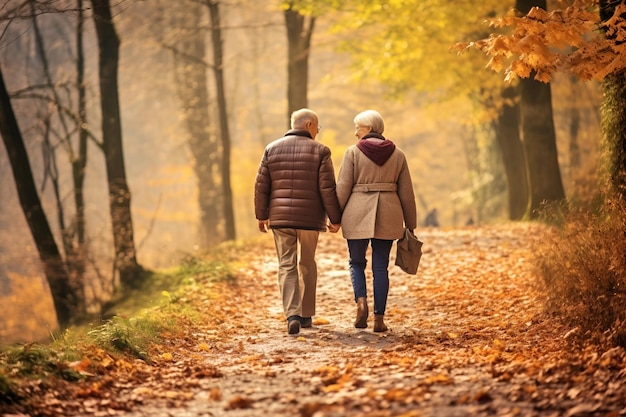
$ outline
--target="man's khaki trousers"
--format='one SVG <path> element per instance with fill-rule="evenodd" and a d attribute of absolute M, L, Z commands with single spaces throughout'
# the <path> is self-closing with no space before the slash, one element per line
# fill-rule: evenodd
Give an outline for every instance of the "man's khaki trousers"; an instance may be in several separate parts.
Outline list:
<path fill-rule="evenodd" d="M 317 267 L 315 259 L 315 254 L 319 235 L 318 231 L 295 229 L 272 229 L 278 260 L 278 283 L 282 299 L 284 311 L 286 318 L 293 316 L 312 317 L 315 313 L 317 274 Z"/>

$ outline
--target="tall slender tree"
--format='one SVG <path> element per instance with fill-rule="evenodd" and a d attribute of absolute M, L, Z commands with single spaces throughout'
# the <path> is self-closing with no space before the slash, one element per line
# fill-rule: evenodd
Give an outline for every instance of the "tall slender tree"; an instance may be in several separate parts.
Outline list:
<path fill-rule="evenodd" d="M 75 287 L 72 283 L 53 235 L 41 203 L 33 177 L 28 156 L 11 103 L 2 72 L 0 67 L 0 130 L 9 158 L 21 206 L 43 265 L 44 272 L 50 288 L 59 326 L 63 329 L 69 326 L 72 322 L 82 311 L 80 289 Z"/>
<path fill-rule="evenodd" d="M 83 42 L 84 36 L 84 26 L 85 20 L 83 6 L 83 0 L 77 0 L 76 48 L 76 80 L 78 92 L 78 130 L 79 134 L 78 143 L 78 154 L 72 161 L 72 171 L 74 182 L 74 193 L 76 212 L 76 231 L 79 250 L 84 255 L 84 250 L 86 231 L 84 189 L 85 172 L 87 161 L 87 147 L 89 135 L 87 129 L 87 109 L 85 75 L 85 59 Z"/>
<path fill-rule="evenodd" d="M 231 184 L 231 141 L 225 89 L 223 49 L 223 44 L 219 2 L 214 0 L 207 0 L 207 5 L 209 9 L 213 55 L 213 69 L 217 95 L 217 100 L 221 141 L 222 145 L 221 164 L 221 173 L 223 200 L 223 207 L 225 227 L 225 236 L 226 240 L 234 240 L 236 236 L 232 189 Z"/>
<path fill-rule="evenodd" d="M 99 47 L 99 76 L 102 128 L 102 140 L 105 157 L 109 195 L 109 201 L 115 252 L 115 266 L 118 272 L 122 285 L 126 287 L 133 287 L 139 284 L 142 269 L 137 261 L 134 239 L 134 232 L 130 207 L 131 201 L 131 193 L 127 183 L 122 142 L 122 135 L 118 88 L 118 66 L 120 41 L 115 29 L 109 0 L 92 0 L 94 21 Z"/>
<path fill-rule="evenodd" d="M 193 161 L 193 166 L 198 186 L 198 206 L 200 213 L 199 240 L 202 247 L 210 247 L 222 241 L 223 234 L 219 227 L 222 218 L 219 174 L 220 170 L 220 146 L 214 125 L 211 121 L 211 107 L 208 86 L 208 66 L 206 56 L 206 46 L 207 27 L 202 23 L 205 16 L 203 4 L 193 1 L 177 3 L 173 5 L 167 2 L 167 7 L 163 9 L 163 15 L 169 29 L 158 34 L 164 47 L 172 51 L 176 90 L 181 104 L 182 119 L 189 138 L 189 147 Z"/>
<path fill-rule="evenodd" d="M 56 201 L 58 226 L 65 255 L 65 262 L 69 275 L 73 282 L 73 287 L 80 291 L 79 298 L 83 311 L 86 311 L 86 302 L 84 288 L 85 259 L 82 253 L 84 246 L 84 229 L 83 232 L 83 243 L 74 241 L 75 231 L 67 226 L 65 208 L 59 182 L 59 172 L 57 168 L 56 146 L 51 141 L 51 132 L 58 130 L 53 128 L 51 117 L 46 117 L 43 123 L 44 128 L 43 141 L 45 168 L 43 185 L 49 177 L 52 185 Z M 60 109 L 65 106 L 57 88 L 53 75 L 53 71 L 48 54 L 48 49 L 39 22 L 39 18 L 33 3 L 31 3 L 32 24 L 38 60 L 41 66 L 45 82 L 44 85 L 52 102 Z M 57 111 L 56 114 L 60 127 L 57 134 L 63 147 L 66 151 L 73 169 L 81 162 L 76 156 L 71 139 L 72 135 L 72 121 L 64 111 Z M 82 184 L 77 182 L 77 175 L 71 175 L 74 182 L 75 209 L 78 218 L 85 203 L 77 199 L 82 195 Z M 86 143 L 86 133 L 82 122 L 76 119 L 75 124 L 85 137 Z M 82 5 L 79 4 L 79 20 L 82 13 Z M 77 66 L 82 65 L 77 58 Z M 78 41 L 76 46 L 82 48 Z M 79 87 L 79 103 L 80 101 L 80 84 Z"/>
<path fill-rule="evenodd" d="M 289 2 L 284 13 L 287 33 L 288 47 L 288 84 L 287 88 L 288 108 L 288 127 L 290 123 L 290 116 L 292 112 L 301 108 L 308 107 L 308 83 L 309 61 L 311 49 L 311 42 L 315 25 L 316 17 L 311 15 L 304 15 L 294 6 L 294 2 Z"/>

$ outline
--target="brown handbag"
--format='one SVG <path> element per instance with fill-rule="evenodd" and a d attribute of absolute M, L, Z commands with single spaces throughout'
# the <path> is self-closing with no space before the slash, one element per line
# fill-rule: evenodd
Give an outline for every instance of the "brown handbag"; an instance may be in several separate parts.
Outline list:
<path fill-rule="evenodd" d="M 404 236 L 397 241 L 397 248 L 395 264 L 398 266 L 405 272 L 413 275 L 417 273 L 422 254 L 422 248 L 423 242 L 418 239 L 410 229 L 405 229 Z"/>

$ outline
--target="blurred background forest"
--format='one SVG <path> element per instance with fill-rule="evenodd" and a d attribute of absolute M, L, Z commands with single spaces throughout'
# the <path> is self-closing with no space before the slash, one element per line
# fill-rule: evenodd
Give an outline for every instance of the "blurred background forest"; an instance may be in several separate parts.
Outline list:
<path fill-rule="evenodd" d="M 316 111 L 323 127 L 317 139 L 330 147 L 337 172 L 345 149 L 355 142 L 352 118 L 363 109 L 377 109 L 386 120 L 385 136 L 406 152 L 414 183 L 421 227 L 428 211 L 437 208 L 440 226 L 448 228 L 504 222 L 510 220 L 505 172 L 493 124 L 501 106 L 493 93 L 507 87 L 503 75 L 485 69 L 487 59 L 478 52 L 460 55 L 450 49 L 454 43 L 487 36 L 486 18 L 503 13 L 515 6 L 513 1 L 487 1 L 481 6 L 466 2 L 423 1 L 399 2 L 303 2 L 266 1 L 118 0 L 111 3 L 114 23 L 120 40 L 119 99 L 126 176 L 132 197 L 131 208 L 138 262 L 146 269 L 173 268 L 185 257 L 196 256 L 228 237 L 227 223 L 219 215 L 214 220 L 215 232 L 206 237 L 206 201 L 223 202 L 223 193 L 203 195 L 202 190 L 216 189 L 202 180 L 201 169 L 218 184 L 224 177 L 219 161 L 198 160 L 198 139 L 207 136 L 207 145 L 224 150 L 217 134 L 220 130 L 219 93 L 215 78 L 215 21 L 209 6 L 219 4 L 225 104 L 230 141 L 230 182 L 236 239 L 257 236 L 252 197 L 255 175 L 264 147 L 288 129 L 288 44 L 285 9 L 301 2 L 303 22 L 312 26 L 308 74 L 308 107 Z M 101 146 L 98 68 L 99 51 L 90 2 L 9 0 L 0 5 L 0 63 L 44 209 L 58 243 L 76 233 L 71 162 L 77 158 L 79 130 L 88 131 L 84 185 L 85 233 L 85 291 L 93 306 L 99 306 L 112 291 L 114 262 L 105 163 Z M 0 342 L 37 340 L 46 337 L 56 325 L 54 308 L 38 254 L 19 203 L 14 177 L 4 147 L 0 154 L 0 300 L 3 310 L 0 325 Z M 600 88 L 596 82 L 582 82 L 566 75 L 556 75 L 551 84 L 558 159 L 566 196 L 585 193 L 595 182 L 600 143 Z M 75 123 L 77 96 L 77 27 L 83 35 L 85 108 L 82 130 Z M 189 122 L 204 108 L 200 124 Z"/>

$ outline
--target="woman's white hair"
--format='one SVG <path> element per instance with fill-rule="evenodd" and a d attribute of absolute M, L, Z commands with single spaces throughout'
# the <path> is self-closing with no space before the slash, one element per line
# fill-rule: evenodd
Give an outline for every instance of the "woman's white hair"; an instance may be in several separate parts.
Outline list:
<path fill-rule="evenodd" d="M 293 112 L 291 116 L 291 129 L 299 129 L 304 128 L 309 121 L 313 122 L 318 121 L 318 117 L 316 113 L 311 110 L 306 108 L 302 108 Z"/>
<path fill-rule="evenodd" d="M 380 134 L 384 133 L 384 121 L 380 113 L 374 110 L 366 110 L 356 115 L 354 119 L 354 123 L 356 126 L 371 127 L 372 132 Z"/>

